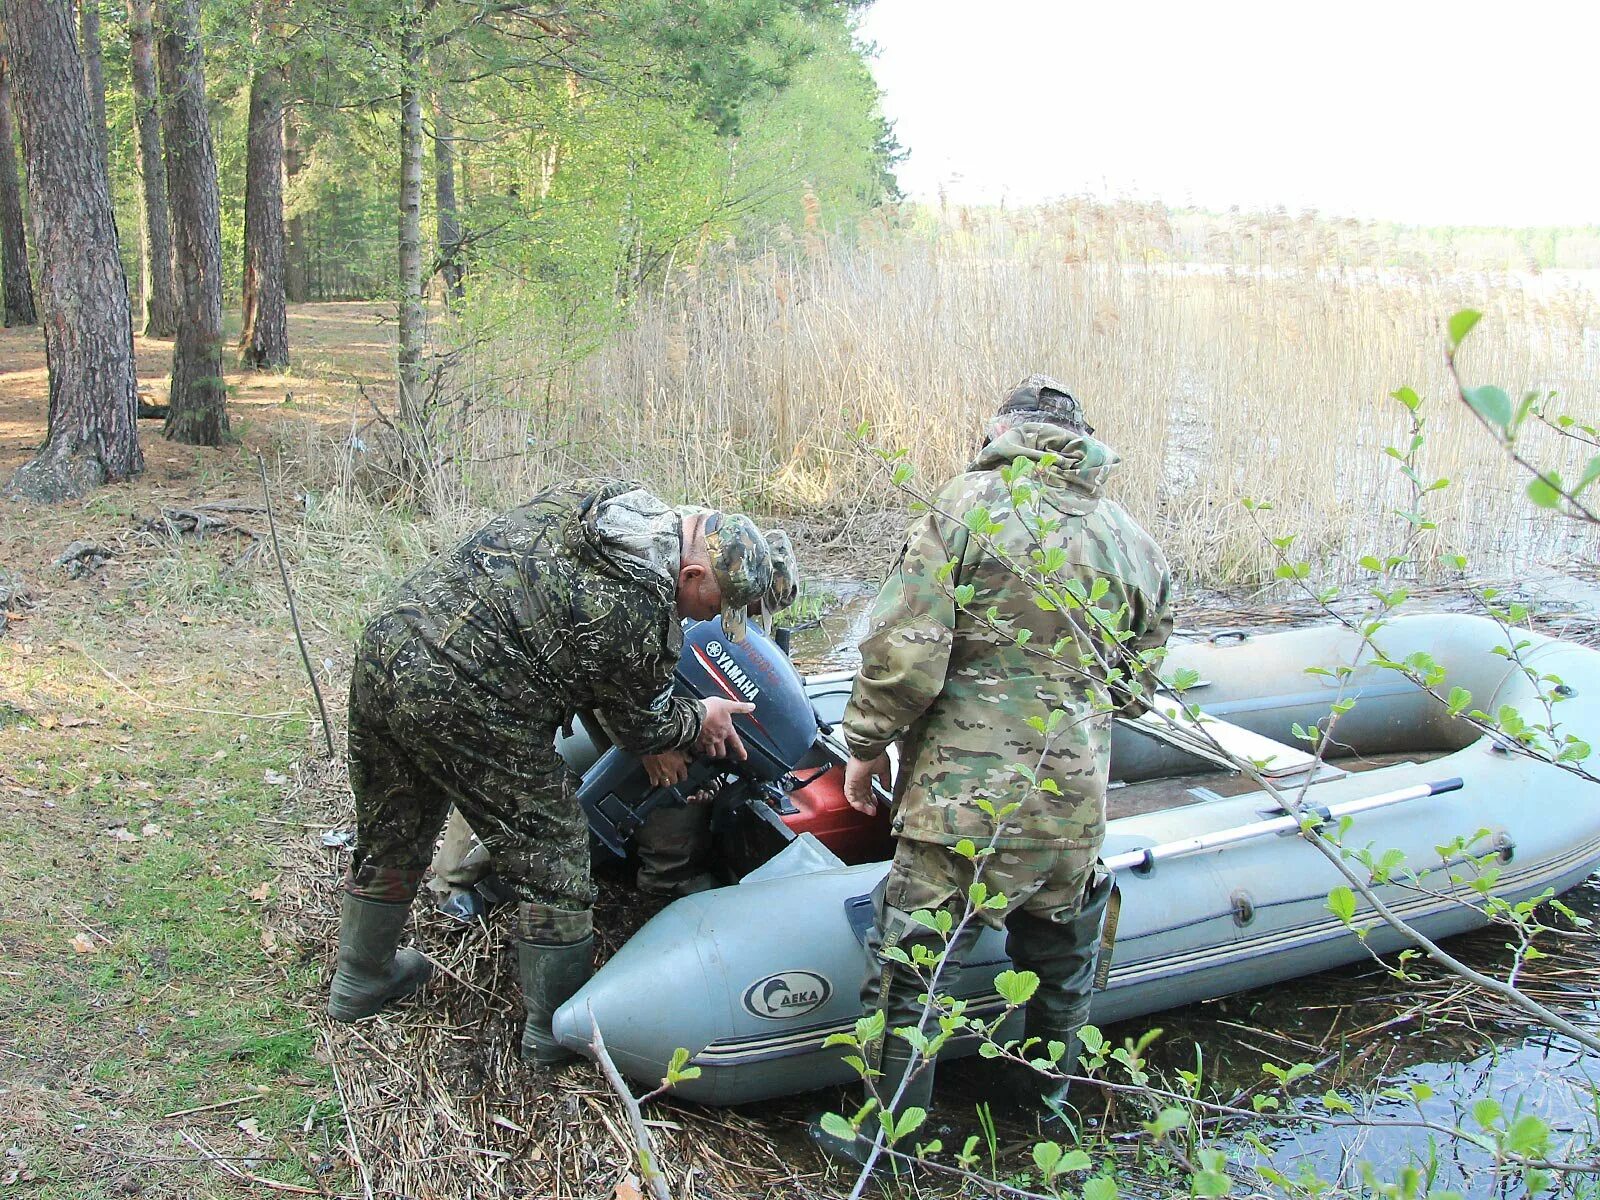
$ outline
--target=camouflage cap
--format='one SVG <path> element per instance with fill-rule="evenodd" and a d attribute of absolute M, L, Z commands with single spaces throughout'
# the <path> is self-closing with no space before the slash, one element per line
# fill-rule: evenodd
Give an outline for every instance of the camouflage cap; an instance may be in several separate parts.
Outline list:
<path fill-rule="evenodd" d="M 749 518 L 743 515 L 712 512 L 705 517 L 704 534 L 708 557 L 721 594 L 722 621 L 725 633 L 736 643 L 743 640 L 747 610 L 766 595 L 773 583 L 773 566 L 771 550 L 763 534 Z"/>
<path fill-rule="evenodd" d="M 768 616 L 792 606 L 798 596 L 799 585 L 797 557 L 789 535 L 781 529 L 771 529 L 763 532 L 771 553 L 772 571 L 771 584 L 761 600 L 761 611 Z"/>
<path fill-rule="evenodd" d="M 1031 374 L 1013 389 L 999 407 L 997 415 L 1002 416 L 1015 412 L 1038 413 L 1070 427 L 1092 434 L 1093 430 L 1086 421 L 1080 404 L 1061 383 L 1049 376 L 1041 374 Z"/>

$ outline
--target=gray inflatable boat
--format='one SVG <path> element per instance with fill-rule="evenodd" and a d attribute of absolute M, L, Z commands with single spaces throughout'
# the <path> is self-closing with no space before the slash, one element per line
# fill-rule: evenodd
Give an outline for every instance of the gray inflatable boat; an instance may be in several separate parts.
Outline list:
<path fill-rule="evenodd" d="M 1516 900 L 1576 886 L 1600 864 L 1600 790 L 1568 771 L 1504 750 L 1398 674 L 1372 666 L 1352 633 L 1337 627 L 1175 644 L 1167 668 L 1192 667 L 1203 682 L 1185 698 L 1201 706 L 1212 737 L 1259 763 L 1276 783 L 1333 817 L 1350 816 L 1347 845 L 1402 850 L 1413 868 L 1440 864 L 1438 847 L 1487 830 L 1471 850 L 1498 853 L 1498 894 Z M 586 1054 L 595 1023 L 622 1072 L 649 1088 L 659 1084 L 675 1048 L 686 1047 L 702 1074 L 675 1089 L 684 1098 L 717 1105 L 747 1102 L 850 1081 L 855 1074 L 823 1040 L 862 1015 L 857 991 L 868 966 L 863 938 L 871 919 L 870 895 L 887 864 L 844 866 L 812 836 L 802 835 L 738 884 L 676 901 L 645 925 L 557 1015 L 553 1027 L 561 1043 Z M 1207 758 L 1205 743 L 1146 719 L 1116 724 L 1104 859 L 1120 875 L 1121 911 L 1109 984 L 1094 999 L 1092 1021 L 1105 1024 L 1346 964 L 1400 947 L 1398 935 L 1380 925 L 1362 945 L 1328 909 L 1328 891 L 1342 881 L 1263 790 Z M 1463 686 L 1486 712 L 1508 704 L 1534 722 L 1546 719 L 1534 687 L 1504 655 L 1505 635 L 1497 624 L 1474 616 L 1430 615 L 1396 619 L 1377 636 L 1386 655 L 1396 660 L 1424 651 L 1449 671 L 1442 689 Z M 1600 742 L 1600 652 L 1526 633 L 1522 661 L 1562 680 L 1571 692 L 1555 709 L 1564 730 Z M 1469 903 L 1390 883 L 1380 893 L 1397 912 L 1434 938 L 1485 924 Z M 1306 671 L 1360 664 L 1344 691 L 1359 702 L 1337 725 L 1334 761 L 1316 765 L 1290 730 L 1326 719 L 1338 694 L 1333 680 Z M 992 977 L 1007 966 L 1003 936 L 985 931 L 953 989 L 979 1012 L 1000 1010 Z M 806 687 L 823 720 L 837 720 L 850 690 L 849 674 L 812 676 Z M 1431 887 L 1446 890 L 1449 871 L 1437 871 Z M 948 1056 L 972 1053 L 973 1045 L 953 1044 Z"/>

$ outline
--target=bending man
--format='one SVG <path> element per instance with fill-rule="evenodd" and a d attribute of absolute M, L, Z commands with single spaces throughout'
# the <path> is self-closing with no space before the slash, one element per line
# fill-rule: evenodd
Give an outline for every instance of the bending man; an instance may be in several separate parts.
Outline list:
<path fill-rule="evenodd" d="M 720 613 L 729 637 L 741 638 L 746 611 L 771 585 L 771 561 L 766 541 L 747 517 L 710 512 L 685 517 L 634 484 L 601 480 L 559 486 L 504 514 L 408 579 L 363 634 L 350 688 L 349 759 L 357 819 L 357 843 L 345 894 L 329 1014 L 338 1020 L 357 1020 L 420 988 L 433 969 L 421 952 L 397 949 L 406 918 L 451 803 L 458 807 L 488 851 L 498 876 L 520 899 L 516 935 L 526 1019 L 522 1041 L 523 1058 L 550 1065 L 567 1057 L 550 1035 L 552 1014 L 592 973 L 592 903 L 588 828 L 575 796 L 576 781 L 554 750 L 555 732 L 577 711 L 597 710 L 622 746 L 653 761 L 690 745 L 713 758 L 745 756 L 731 719 L 752 706 L 716 699 L 694 701 L 671 694 L 682 639 L 680 617 L 708 620 Z"/>

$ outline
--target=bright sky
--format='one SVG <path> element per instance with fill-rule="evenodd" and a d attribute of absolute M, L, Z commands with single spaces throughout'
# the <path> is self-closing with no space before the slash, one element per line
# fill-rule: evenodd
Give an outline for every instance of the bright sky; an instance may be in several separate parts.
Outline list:
<path fill-rule="evenodd" d="M 933 198 L 942 184 L 952 201 L 1029 203 L 1069 194 L 1130 195 L 1213 208 L 1275 206 L 1428 224 L 1600 224 L 1600 5 L 1592 2 L 1441 0 L 1213 0 L 877 0 L 862 20 L 861 35 L 881 48 L 873 67 L 908 160 L 899 168 L 902 188 L 914 198 Z"/>

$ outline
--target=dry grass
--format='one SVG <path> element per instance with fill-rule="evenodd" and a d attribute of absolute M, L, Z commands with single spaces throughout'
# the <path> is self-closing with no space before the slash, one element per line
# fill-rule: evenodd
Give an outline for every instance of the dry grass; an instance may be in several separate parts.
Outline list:
<path fill-rule="evenodd" d="M 581 468 L 639 475 L 675 493 L 805 513 L 894 507 L 896 498 L 849 435 L 865 419 L 879 445 L 904 446 L 923 473 L 940 479 L 962 468 L 1001 389 L 1032 369 L 1067 379 L 1125 462 L 1116 495 L 1155 532 L 1191 582 L 1253 582 L 1269 569 L 1268 555 L 1237 502 L 1245 495 L 1276 502 L 1278 526 L 1335 567 L 1400 536 L 1374 533 L 1404 494 L 1382 447 L 1400 439 L 1403 413 L 1387 394 L 1405 384 L 1425 394 L 1431 430 L 1424 471 L 1457 482 L 1435 502 L 1446 538 L 1492 575 L 1580 552 L 1587 544 L 1561 523 L 1529 512 L 1518 479 L 1447 391 L 1441 321 L 1457 308 L 1478 307 L 1487 315 L 1462 359 L 1470 381 L 1561 391 L 1579 413 L 1591 407 L 1600 366 L 1600 306 L 1591 290 L 1547 278 L 1421 266 L 1357 226 L 1285 218 L 1176 219 L 1159 209 L 1074 203 L 1021 213 L 922 213 L 898 229 L 866 230 L 859 239 L 775 249 L 756 261 L 710 260 L 675 272 L 665 298 L 639 305 L 627 327 L 576 366 L 555 357 L 524 321 L 504 321 L 464 354 L 452 378 L 455 397 L 473 413 L 467 457 L 497 462 L 471 470 L 472 492 L 488 499 L 520 494 Z M 1569 451 L 1551 438 L 1530 448 L 1557 461 Z"/>

